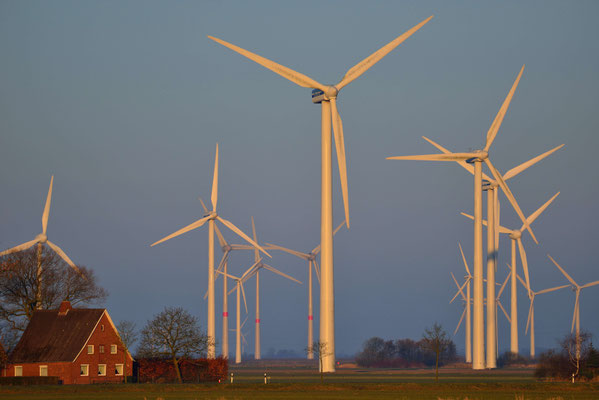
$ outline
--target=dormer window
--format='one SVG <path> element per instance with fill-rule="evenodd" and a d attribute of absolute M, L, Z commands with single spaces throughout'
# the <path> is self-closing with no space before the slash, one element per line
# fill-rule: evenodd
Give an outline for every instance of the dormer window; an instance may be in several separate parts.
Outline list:
<path fill-rule="evenodd" d="M 94 345 L 88 345 L 87 348 L 87 354 L 94 354 Z"/>

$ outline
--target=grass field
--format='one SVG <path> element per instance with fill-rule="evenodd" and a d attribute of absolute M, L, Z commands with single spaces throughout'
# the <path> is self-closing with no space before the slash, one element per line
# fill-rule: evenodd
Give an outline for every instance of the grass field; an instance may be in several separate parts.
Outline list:
<path fill-rule="evenodd" d="M 532 369 L 504 370 L 475 372 L 467 369 L 445 369 L 441 371 L 439 383 L 435 383 L 433 370 L 382 370 L 340 369 L 337 373 L 325 376 L 324 384 L 320 382 L 320 375 L 311 368 L 300 365 L 282 365 L 262 363 L 230 368 L 234 375 L 234 383 L 177 385 L 169 384 L 93 385 L 67 386 L 0 387 L 0 399 L 108 399 L 112 400 L 131 399 L 146 400 L 197 399 L 232 400 L 261 399 L 425 399 L 441 400 L 506 399 L 514 400 L 543 399 L 559 400 L 599 399 L 599 383 L 537 382 L 532 375 Z M 269 385 L 264 384 L 264 371 L 271 377 Z"/>

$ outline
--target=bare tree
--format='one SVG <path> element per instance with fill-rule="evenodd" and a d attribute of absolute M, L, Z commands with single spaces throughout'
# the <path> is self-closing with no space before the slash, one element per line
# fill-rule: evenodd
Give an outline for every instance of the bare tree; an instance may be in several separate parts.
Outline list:
<path fill-rule="evenodd" d="M 426 328 L 421 343 L 422 347 L 435 353 L 436 357 L 435 368 L 435 378 L 438 382 L 438 368 L 439 364 L 440 356 L 445 350 L 449 348 L 451 344 L 451 340 L 448 335 L 443 329 L 441 325 L 435 322 L 431 328 Z"/>
<path fill-rule="evenodd" d="M 78 266 L 80 274 L 68 266 L 56 253 L 42 245 L 41 262 L 41 275 L 38 279 L 38 260 L 37 249 L 33 248 L 25 251 L 9 254 L 0 259 L 0 323 L 11 329 L 22 332 L 36 309 L 38 293 L 41 283 L 41 309 L 56 309 L 63 300 L 71 301 L 72 305 L 102 303 L 107 296 L 106 290 L 99 286 L 92 270 L 83 266 Z"/>
<path fill-rule="evenodd" d="M 179 367 L 179 359 L 203 354 L 212 340 L 204 333 L 200 329 L 197 319 L 187 311 L 180 307 L 166 307 L 163 311 L 147 322 L 141 333 L 141 340 L 138 351 L 139 357 L 152 357 L 168 359 L 172 360 L 179 383 L 183 383 Z"/>
<path fill-rule="evenodd" d="M 560 343 L 561 347 L 567 355 L 570 363 L 573 368 L 572 379 L 572 383 L 574 383 L 576 378 L 580 375 L 581 364 L 588 356 L 591 346 L 591 333 L 582 331 L 578 334 L 574 333 L 567 334 Z"/>
<path fill-rule="evenodd" d="M 131 353 L 131 348 L 137 340 L 137 332 L 136 325 L 133 321 L 127 320 L 121 320 L 116 327 L 124 347 L 124 369 L 123 373 L 124 377 L 124 383 L 127 383 L 127 350 Z"/>
<path fill-rule="evenodd" d="M 306 353 L 311 353 L 317 356 L 319 361 L 319 368 L 321 379 L 321 384 L 324 378 L 323 365 L 323 358 L 332 355 L 332 353 L 328 351 L 328 346 L 326 342 L 316 341 L 318 342 L 313 342 L 313 344 L 309 346 L 305 349 Z"/>

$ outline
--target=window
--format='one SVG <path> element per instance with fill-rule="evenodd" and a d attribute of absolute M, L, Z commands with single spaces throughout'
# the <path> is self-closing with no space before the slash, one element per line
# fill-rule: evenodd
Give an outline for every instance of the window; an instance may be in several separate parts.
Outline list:
<path fill-rule="evenodd" d="M 89 368 L 88 364 L 81 364 L 80 369 L 80 375 L 83 376 L 88 376 L 89 374 Z"/>
<path fill-rule="evenodd" d="M 123 364 L 115 364 L 115 375 L 120 376 L 124 375 L 123 374 Z"/>
<path fill-rule="evenodd" d="M 104 353 L 104 345 L 99 345 L 99 353 L 102 354 Z"/>
<path fill-rule="evenodd" d="M 117 354 L 117 346 L 116 344 L 112 344 L 110 350 L 111 354 Z"/>
<path fill-rule="evenodd" d="M 39 376 L 48 376 L 48 367 L 46 366 L 40 366 L 39 369 Z"/>
<path fill-rule="evenodd" d="M 87 354 L 94 354 L 94 345 L 88 345 L 87 348 Z"/>
<path fill-rule="evenodd" d="M 106 364 L 99 364 L 98 367 L 98 375 L 101 376 L 106 376 Z"/>
<path fill-rule="evenodd" d="M 14 376 L 22 376 L 22 366 L 15 366 L 14 369 Z"/>

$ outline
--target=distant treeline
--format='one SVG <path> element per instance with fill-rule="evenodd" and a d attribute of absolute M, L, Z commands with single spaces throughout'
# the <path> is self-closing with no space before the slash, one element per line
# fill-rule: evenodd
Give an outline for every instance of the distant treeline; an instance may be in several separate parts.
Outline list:
<path fill-rule="evenodd" d="M 359 366 L 366 367 L 389 368 L 387 367 L 404 368 L 414 367 L 435 366 L 436 353 L 426 348 L 423 340 L 415 341 L 410 339 L 385 340 L 378 337 L 372 337 L 366 341 L 363 345 L 362 351 L 356 355 L 356 361 Z M 442 351 L 440 355 L 440 365 L 450 362 L 455 361 L 457 357 L 455 344 L 451 341 L 446 350 Z"/>

